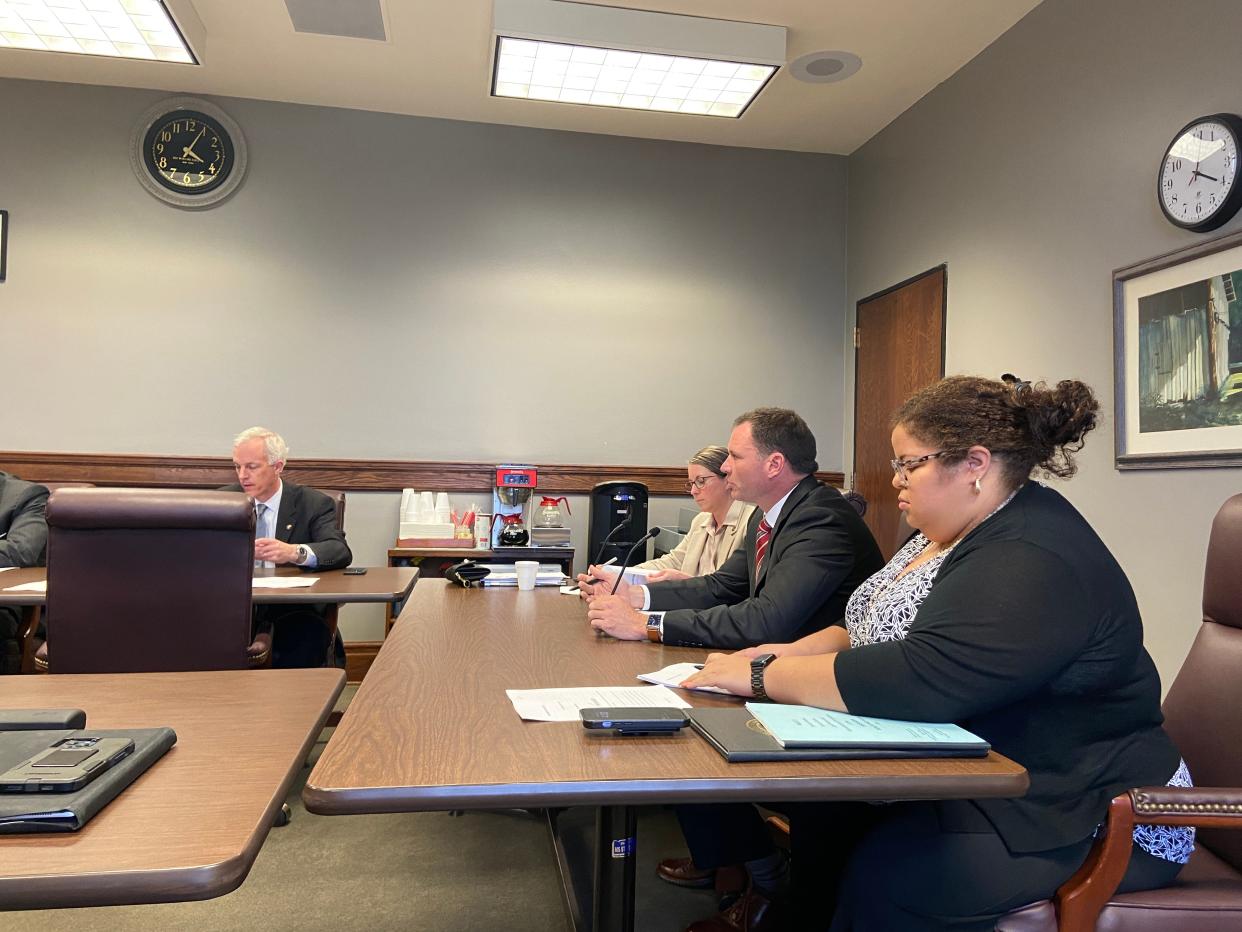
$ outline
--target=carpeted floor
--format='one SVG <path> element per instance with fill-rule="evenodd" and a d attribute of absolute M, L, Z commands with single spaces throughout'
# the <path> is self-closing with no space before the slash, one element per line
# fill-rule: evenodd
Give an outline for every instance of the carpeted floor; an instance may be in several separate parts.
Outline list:
<path fill-rule="evenodd" d="M 237 891 L 217 899 L 191 903 L 9 913 L 0 918 L 0 928 L 32 932 L 132 932 L 138 930 L 237 932 L 301 932 L 334 929 L 538 932 L 569 932 L 558 876 L 545 822 L 521 813 L 470 813 L 457 817 L 442 812 L 324 818 L 306 812 L 299 799 L 309 766 L 288 796 L 294 821 L 271 831 L 248 878 Z M 656 880 L 653 867 L 658 858 L 685 853 L 672 811 L 655 809 L 642 812 L 639 831 L 637 932 L 675 932 L 715 910 L 711 891 L 681 890 Z"/>

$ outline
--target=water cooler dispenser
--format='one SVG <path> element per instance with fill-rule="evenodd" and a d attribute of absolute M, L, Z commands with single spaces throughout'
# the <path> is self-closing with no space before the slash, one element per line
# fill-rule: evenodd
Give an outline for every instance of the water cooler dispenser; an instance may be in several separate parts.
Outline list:
<path fill-rule="evenodd" d="M 604 482 L 593 487 L 590 497 L 588 560 L 593 563 L 602 563 L 615 556 L 617 563 L 622 563 L 630 547 L 648 531 L 648 487 L 640 482 Z M 648 559 L 644 547 L 631 558 L 631 565 Z M 621 524 L 627 524 L 624 528 L 617 530 Z"/>

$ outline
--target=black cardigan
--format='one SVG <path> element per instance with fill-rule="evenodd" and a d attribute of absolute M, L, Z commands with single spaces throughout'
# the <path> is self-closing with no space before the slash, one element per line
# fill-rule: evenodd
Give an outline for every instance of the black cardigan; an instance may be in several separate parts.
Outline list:
<path fill-rule="evenodd" d="M 1059 493 L 1029 481 L 1005 507 L 970 532 L 945 559 L 904 640 L 862 646 L 838 654 L 835 668 L 838 685 L 850 713 L 907 720 L 955 722 L 987 739 L 995 750 L 1022 764 L 1030 774 L 1030 792 L 1020 799 L 982 799 L 974 801 L 1013 853 L 1041 851 L 1082 841 L 1104 820 L 1109 800 L 1129 787 L 1164 784 L 1178 767 L 1179 754 L 1162 727 L 1159 675 L 1142 643 L 1142 624 L 1133 591 L 1121 567 L 1082 516 Z"/>

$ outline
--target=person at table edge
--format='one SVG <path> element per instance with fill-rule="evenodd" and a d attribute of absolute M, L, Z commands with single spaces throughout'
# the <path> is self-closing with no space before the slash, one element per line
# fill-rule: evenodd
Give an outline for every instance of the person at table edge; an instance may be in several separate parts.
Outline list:
<path fill-rule="evenodd" d="M 44 486 L 22 480 L 8 473 L 0 472 L 0 568 L 39 566 L 44 562 L 48 534 L 45 512 L 49 491 Z M 16 637 L 20 621 L 19 613 L 14 608 L 0 607 L 0 673 L 18 673 L 20 668 L 19 646 Z"/>
<path fill-rule="evenodd" d="M 733 654 L 714 654 L 686 686 L 720 686 L 736 694 L 892 719 L 959 723 L 1026 768 L 1031 782 L 1024 797 L 893 804 L 802 804 L 789 807 L 796 897 L 803 929 L 832 921 L 831 930 L 991 930 L 1004 913 L 1052 896 L 1083 862 L 1112 797 L 1135 786 L 1190 785 L 1190 775 L 1161 723 L 1159 674 L 1145 648 L 1138 603 L 1122 568 L 1083 517 L 1057 492 L 1030 479 L 1036 469 L 1065 478 L 1076 471 L 1072 455 L 1095 424 L 1098 403 L 1089 387 L 1070 379 L 1050 388 L 1005 376 L 1003 382 L 964 376 L 950 377 L 913 395 L 893 417 L 894 486 L 910 524 L 920 532 L 883 571 L 858 589 L 846 612 L 847 630 L 832 628 L 791 644 L 765 644 Z M 1158 888 L 1173 881 L 1194 844 L 1191 830 L 1139 826 L 1126 876 L 1121 892 Z M 768 928 L 767 909 L 759 894 L 750 893 L 723 914 L 691 926 L 693 932 Z M 832 889 L 844 863 L 835 909 Z"/>
<path fill-rule="evenodd" d="M 694 578 L 632 586 L 623 581 L 615 595 L 608 595 L 603 583 L 592 586 L 587 575 L 579 578 L 590 603 L 587 617 L 595 628 L 619 639 L 647 639 L 672 644 L 740 649 L 773 640 L 793 640 L 841 621 L 850 593 L 885 562 L 867 526 L 837 490 L 821 485 L 812 475 L 817 470 L 815 438 L 804 420 L 790 409 L 767 407 L 746 412 L 735 419 L 722 469 L 732 498 L 759 506 L 750 519 L 743 547 L 733 552 L 716 572 Z"/>
<path fill-rule="evenodd" d="M 256 503 L 255 565 L 293 565 L 305 570 L 346 568 L 353 559 L 343 531 L 337 527 L 335 503 L 322 492 L 284 480 L 282 474 L 287 462 L 288 447 L 281 435 L 262 427 L 251 427 L 234 438 L 232 461 L 239 482 L 228 490 L 246 492 Z M 315 667 L 324 665 L 328 649 L 327 606 L 323 604 L 255 606 L 256 625 L 273 626 L 273 665 L 277 667 Z M 338 643 L 336 651 L 338 666 L 344 661 Z"/>

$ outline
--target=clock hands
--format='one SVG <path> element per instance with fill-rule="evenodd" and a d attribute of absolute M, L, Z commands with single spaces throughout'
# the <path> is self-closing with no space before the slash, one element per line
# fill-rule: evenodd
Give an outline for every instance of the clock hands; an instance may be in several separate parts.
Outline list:
<path fill-rule="evenodd" d="M 187 158 L 191 158 L 201 163 L 205 161 L 196 154 L 193 150 L 204 134 L 206 127 L 203 127 L 192 143 L 189 146 L 183 147 L 183 156 Z"/>

